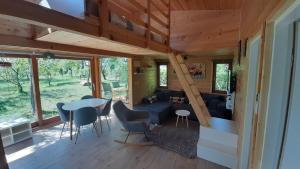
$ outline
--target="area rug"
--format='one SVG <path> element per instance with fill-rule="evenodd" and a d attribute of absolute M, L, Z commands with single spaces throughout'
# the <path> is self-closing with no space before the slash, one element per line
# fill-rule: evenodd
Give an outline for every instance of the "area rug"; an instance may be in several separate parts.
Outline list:
<path fill-rule="evenodd" d="M 176 123 L 175 119 L 165 123 L 161 126 L 154 127 L 151 131 L 151 133 L 147 134 L 150 140 L 154 142 L 154 144 L 162 148 L 170 150 L 175 152 L 185 157 L 190 158 L 195 158 L 197 155 L 197 143 L 199 136 L 199 123 L 194 121 L 189 121 L 189 128 L 186 127 L 186 121 L 182 122 L 180 120 L 177 127 L 176 128 Z"/>

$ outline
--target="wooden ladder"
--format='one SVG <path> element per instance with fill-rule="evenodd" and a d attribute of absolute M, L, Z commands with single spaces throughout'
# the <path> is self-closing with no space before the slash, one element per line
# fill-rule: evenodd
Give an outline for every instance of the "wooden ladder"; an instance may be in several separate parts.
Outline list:
<path fill-rule="evenodd" d="M 203 100 L 197 87 L 195 86 L 194 81 L 191 76 L 185 63 L 181 55 L 176 55 L 176 57 L 173 53 L 169 53 L 168 56 L 171 63 L 182 86 L 189 100 L 198 119 L 201 125 L 204 126 L 209 127 L 210 114 Z"/>

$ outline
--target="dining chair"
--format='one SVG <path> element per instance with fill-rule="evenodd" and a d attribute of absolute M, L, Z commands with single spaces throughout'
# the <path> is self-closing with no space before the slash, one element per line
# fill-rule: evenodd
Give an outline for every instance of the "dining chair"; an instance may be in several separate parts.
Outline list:
<path fill-rule="evenodd" d="M 76 134 L 75 145 L 77 142 L 78 136 L 80 133 L 80 128 L 83 126 L 87 125 L 92 124 L 94 129 L 95 129 L 97 137 L 99 137 L 99 135 L 98 130 L 96 125 L 97 115 L 96 109 L 92 107 L 84 107 L 79 109 L 74 112 L 74 123 L 76 127 Z"/>
<path fill-rule="evenodd" d="M 58 110 L 60 118 L 63 123 L 63 127 L 61 131 L 60 138 L 62 137 L 62 134 L 64 130 L 66 124 L 69 123 L 70 119 L 70 112 L 66 110 L 62 109 L 62 108 L 64 104 L 65 103 L 60 102 L 56 104 L 56 106 Z"/>
<path fill-rule="evenodd" d="M 87 99 L 96 98 L 94 96 L 90 95 L 86 95 L 82 97 L 81 96 L 81 100 Z"/>
<path fill-rule="evenodd" d="M 109 130 L 110 130 L 110 126 L 108 120 L 111 109 L 111 107 L 112 99 L 109 99 L 105 105 L 106 106 L 102 109 L 97 109 L 97 113 L 98 119 L 100 123 L 101 131 L 102 133 L 102 125 L 101 118 L 103 115 L 106 119 Z"/>

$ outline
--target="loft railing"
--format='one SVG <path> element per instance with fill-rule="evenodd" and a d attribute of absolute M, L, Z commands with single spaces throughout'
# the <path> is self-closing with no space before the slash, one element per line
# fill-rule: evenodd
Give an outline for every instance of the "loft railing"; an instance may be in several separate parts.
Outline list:
<path fill-rule="evenodd" d="M 115 0 L 102 0 L 98 1 L 92 0 L 87 0 L 86 7 L 86 14 L 87 18 L 93 18 L 97 17 L 99 22 L 100 32 L 101 36 L 104 36 L 112 40 L 115 40 L 143 47 L 147 47 L 155 50 L 156 49 L 162 51 L 167 51 L 169 47 L 170 41 L 170 0 L 168 3 L 164 0 L 159 1 L 149 0 L 146 1 L 146 4 L 142 4 L 135 0 L 127 0 L 125 5 L 120 4 Z M 95 7 L 97 4 L 98 8 Z"/>

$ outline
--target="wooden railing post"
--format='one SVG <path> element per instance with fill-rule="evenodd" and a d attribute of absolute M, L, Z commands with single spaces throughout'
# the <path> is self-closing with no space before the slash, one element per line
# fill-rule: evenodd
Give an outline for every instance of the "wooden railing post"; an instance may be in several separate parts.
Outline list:
<path fill-rule="evenodd" d="M 147 0 L 147 16 L 148 14 L 147 21 L 147 27 L 146 31 L 147 41 L 146 40 L 147 44 L 146 46 L 149 47 L 149 43 L 151 39 L 151 29 L 150 31 L 151 25 L 151 0 Z"/>
<path fill-rule="evenodd" d="M 109 18 L 108 1 L 106 0 L 98 0 L 98 8 L 100 13 L 99 14 L 99 36 L 101 36 L 109 38 L 108 30 Z"/>
<path fill-rule="evenodd" d="M 170 50 L 170 46 L 171 34 L 171 0 L 169 0 L 168 9 L 168 15 L 169 13 L 168 22 L 168 34 L 167 45 Z"/>
<path fill-rule="evenodd" d="M 1 132 L 0 134 L 0 169 L 9 169 L 6 158 L 4 149 L 2 140 L 1 136 Z"/>
<path fill-rule="evenodd" d="M 39 126 L 43 125 L 43 116 L 41 102 L 40 94 L 39 79 L 38 66 L 38 62 L 36 57 L 31 57 L 32 71 L 33 88 L 33 92 L 35 104 L 35 114 L 37 115 L 38 121 Z"/>

